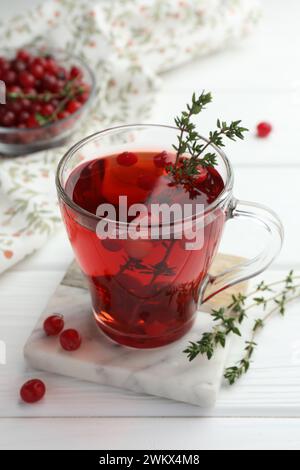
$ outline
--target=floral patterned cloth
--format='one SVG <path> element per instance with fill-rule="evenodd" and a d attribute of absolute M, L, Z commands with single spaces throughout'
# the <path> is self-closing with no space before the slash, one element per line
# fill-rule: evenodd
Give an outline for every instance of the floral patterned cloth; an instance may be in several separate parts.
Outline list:
<path fill-rule="evenodd" d="M 90 118 L 75 136 L 74 140 L 113 123 L 140 122 L 149 115 L 154 92 L 159 84 L 160 73 L 224 46 L 249 32 L 257 20 L 259 11 L 255 0 L 49 0 L 36 9 L 20 15 L 0 25 L 0 43 L 7 47 L 14 48 L 37 44 L 63 48 L 84 58 L 95 71 L 98 79 L 97 95 Z M 61 148 L 19 158 L 4 158 L 0 160 L 0 273 L 44 244 L 49 236 L 61 224 L 55 191 L 54 176 L 56 165 L 66 149 Z"/>

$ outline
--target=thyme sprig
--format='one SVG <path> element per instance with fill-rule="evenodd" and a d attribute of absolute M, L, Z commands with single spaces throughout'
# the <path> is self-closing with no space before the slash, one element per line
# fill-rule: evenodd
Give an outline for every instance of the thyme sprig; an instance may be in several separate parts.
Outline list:
<path fill-rule="evenodd" d="M 206 332 L 198 342 L 190 342 L 189 346 L 184 352 L 190 361 L 194 360 L 198 355 L 206 355 L 209 360 L 213 357 L 218 346 L 225 348 L 228 335 L 233 334 L 241 336 L 240 326 L 248 315 L 248 311 L 258 307 L 262 308 L 265 313 L 262 317 L 256 318 L 253 322 L 251 337 L 245 341 L 245 345 L 244 354 L 237 364 L 226 369 L 224 376 L 228 381 L 231 386 L 250 369 L 252 357 L 257 347 L 256 337 L 259 333 L 266 325 L 268 321 L 276 314 L 284 315 L 288 304 L 300 298 L 300 284 L 296 284 L 300 276 L 295 276 L 293 271 L 290 271 L 287 277 L 282 280 L 267 284 L 263 281 L 257 286 L 255 290 L 246 296 L 242 294 L 233 295 L 231 303 L 225 308 L 212 311 L 213 320 L 218 323 L 210 332 Z M 277 293 L 274 288 L 283 284 L 283 288 Z"/>
<path fill-rule="evenodd" d="M 192 120 L 193 117 L 201 113 L 212 100 L 212 95 L 203 91 L 199 97 L 193 94 L 191 104 L 187 104 L 186 110 L 183 111 L 181 115 L 175 118 L 175 123 L 180 132 L 177 138 L 179 143 L 173 146 L 176 152 L 176 162 L 167 166 L 168 173 L 174 177 L 176 183 L 185 184 L 198 175 L 200 167 L 214 167 L 217 163 L 217 154 L 213 151 L 208 151 L 208 148 L 213 145 L 219 147 L 224 147 L 224 137 L 234 141 L 237 139 L 244 139 L 244 133 L 249 130 L 241 125 L 241 120 L 233 121 L 228 125 L 225 121 L 217 120 L 217 129 L 210 132 L 208 141 L 204 141 L 196 129 L 196 125 Z"/>

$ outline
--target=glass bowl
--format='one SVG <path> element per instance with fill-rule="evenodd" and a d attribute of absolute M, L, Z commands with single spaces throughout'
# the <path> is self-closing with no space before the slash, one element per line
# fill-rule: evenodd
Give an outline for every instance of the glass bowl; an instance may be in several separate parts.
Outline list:
<path fill-rule="evenodd" d="M 87 101 L 83 104 L 79 110 L 67 117 L 44 125 L 36 128 L 30 128 L 4 127 L 0 126 L 0 155 L 5 156 L 19 156 L 29 154 L 43 150 L 57 147 L 66 143 L 79 126 L 80 123 L 86 115 L 92 104 L 95 93 L 96 83 L 95 76 L 89 66 L 78 57 L 59 50 L 45 49 L 40 48 L 36 49 L 28 48 L 29 52 L 37 56 L 49 54 L 57 61 L 57 63 L 67 69 L 73 66 L 79 67 L 83 73 L 83 80 L 90 88 L 90 93 Z M 0 52 L 0 56 L 9 59 L 15 57 L 16 50 L 2 49 Z"/>

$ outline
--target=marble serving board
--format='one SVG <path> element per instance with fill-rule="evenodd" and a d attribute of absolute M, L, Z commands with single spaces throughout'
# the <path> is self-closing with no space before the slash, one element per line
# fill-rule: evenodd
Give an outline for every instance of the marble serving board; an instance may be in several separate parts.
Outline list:
<path fill-rule="evenodd" d="M 96 326 L 90 307 L 90 298 L 82 275 L 75 262 L 70 267 L 65 277 L 50 300 L 37 325 L 27 342 L 24 349 L 25 357 L 31 367 L 46 371 L 106 385 L 127 389 L 135 392 L 155 395 L 204 407 L 209 407 L 215 404 L 222 377 L 230 342 L 225 349 L 220 348 L 212 360 L 200 357 L 190 363 L 182 352 L 190 341 L 197 341 L 212 325 L 211 317 L 207 312 L 210 308 L 228 304 L 228 300 L 233 293 L 244 292 L 248 285 L 244 284 L 216 297 L 213 302 L 206 305 L 206 311 L 201 311 L 193 328 L 183 339 L 171 345 L 153 350 L 134 350 L 120 346 L 107 339 Z M 45 318 L 54 313 L 64 314 L 66 328 L 75 328 L 79 330 L 83 339 L 81 347 L 78 351 L 70 353 L 61 349 L 58 338 L 45 338 L 42 327 Z M 220 271 L 240 262 L 240 258 L 220 254 L 214 265 L 214 272 Z"/>

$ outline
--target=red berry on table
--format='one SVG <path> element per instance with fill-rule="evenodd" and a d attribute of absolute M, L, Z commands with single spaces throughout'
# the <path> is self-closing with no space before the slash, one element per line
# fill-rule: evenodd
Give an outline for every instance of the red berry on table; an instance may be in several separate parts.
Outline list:
<path fill-rule="evenodd" d="M 67 111 L 72 114 L 73 114 L 79 110 L 82 106 L 82 105 L 79 101 L 75 100 L 71 100 L 68 104 L 67 107 Z"/>
<path fill-rule="evenodd" d="M 19 82 L 23 88 L 30 88 L 34 86 L 35 82 L 35 77 L 30 73 L 26 71 L 22 72 L 21 72 L 18 77 Z"/>
<path fill-rule="evenodd" d="M 134 165 L 138 162 L 138 158 L 136 154 L 129 152 L 124 152 L 117 157 L 117 163 L 122 166 L 129 167 Z"/>
<path fill-rule="evenodd" d="M 30 404 L 35 403 L 41 400 L 44 396 L 46 392 L 46 388 L 44 383 L 40 380 L 36 379 L 32 379 L 25 383 L 22 387 L 20 391 L 20 395 L 22 400 L 26 403 Z"/>
<path fill-rule="evenodd" d="M 67 351 L 74 351 L 78 350 L 81 345 L 81 337 L 78 331 L 74 329 L 70 329 L 63 331 L 60 336 L 60 343 L 63 349 Z"/>
<path fill-rule="evenodd" d="M 49 316 L 44 322 L 43 327 L 45 332 L 47 336 L 55 336 L 59 335 L 62 331 L 64 327 L 64 319 L 62 315 L 54 314 L 56 315 Z"/>
<path fill-rule="evenodd" d="M 257 125 L 257 136 L 261 138 L 265 138 L 269 136 L 272 131 L 272 126 L 270 123 L 266 122 L 262 122 Z"/>

